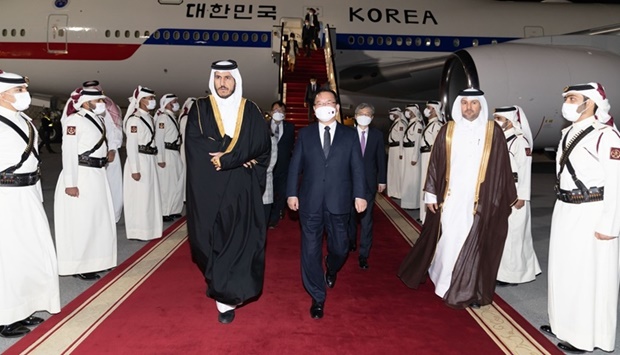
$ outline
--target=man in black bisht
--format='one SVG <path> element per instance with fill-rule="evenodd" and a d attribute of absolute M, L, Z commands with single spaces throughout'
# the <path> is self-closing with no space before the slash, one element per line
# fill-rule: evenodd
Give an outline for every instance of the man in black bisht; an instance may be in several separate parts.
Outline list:
<path fill-rule="evenodd" d="M 235 61 L 227 60 L 213 63 L 209 83 L 211 95 L 197 100 L 189 112 L 186 130 L 187 190 L 187 216 L 189 239 L 193 260 L 203 273 L 208 286 L 207 296 L 216 300 L 219 322 L 225 324 L 233 321 L 235 307 L 260 295 L 263 286 L 266 227 L 262 199 L 271 147 L 270 135 L 260 110 L 255 103 L 242 97 L 242 80 Z"/>

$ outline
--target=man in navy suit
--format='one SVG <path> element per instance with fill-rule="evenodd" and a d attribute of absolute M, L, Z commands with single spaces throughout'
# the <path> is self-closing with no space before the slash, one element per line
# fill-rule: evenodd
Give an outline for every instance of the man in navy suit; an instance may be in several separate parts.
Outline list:
<path fill-rule="evenodd" d="M 316 94 L 320 88 L 314 75 L 312 75 L 309 80 L 309 82 L 306 87 L 304 107 L 308 107 L 308 120 L 310 123 L 314 122 L 314 111 L 313 107 Z"/>
<path fill-rule="evenodd" d="M 315 113 L 320 122 L 307 126 L 299 131 L 297 141 L 290 164 L 287 187 L 288 205 L 291 210 L 299 212 L 301 227 L 301 264 L 303 285 L 312 298 L 310 314 L 313 319 L 322 318 L 327 287 L 334 288 L 337 273 L 344 263 L 348 254 L 349 244 L 347 230 L 351 207 L 353 204 L 358 212 L 366 210 L 364 170 L 360 144 L 355 131 L 337 122 L 339 106 L 335 92 L 328 89 L 322 89 L 317 92 L 314 103 Z M 327 230 L 327 244 L 328 254 L 325 258 L 326 270 L 323 272 L 323 232 Z"/>
<path fill-rule="evenodd" d="M 277 160 L 273 172 L 273 179 L 274 201 L 268 221 L 268 225 L 271 229 L 276 227 L 283 213 L 286 203 L 286 194 L 288 171 L 295 140 L 294 127 L 293 123 L 285 121 L 286 111 L 286 105 L 281 101 L 277 101 L 272 104 L 271 109 L 270 132 L 278 137 L 277 152 Z"/>
<path fill-rule="evenodd" d="M 378 129 L 368 127 L 374 116 L 374 107 L 366 103 L 359 104 L 355 111 L 355 117 L 357 125 L 356 131 L 357 131 L 363 157 L 365 174 L 365 198 L 367 202 L 367 209 L 363 212 L 359 214 L 359 218 L 361 227 L 360 238 L 360 251 L 358 260 L 360 268 L 365 269 L 369 269 L 368 260 L 370 249 L 372 245 L 373 208 L 376 192 L 382 193 L 386 187 L 387 174 L 386 155 L 383 135 Z M 353 252 L 356 248 L 358 212 L 352 207 L 349 225 L 349 250 Z"/>

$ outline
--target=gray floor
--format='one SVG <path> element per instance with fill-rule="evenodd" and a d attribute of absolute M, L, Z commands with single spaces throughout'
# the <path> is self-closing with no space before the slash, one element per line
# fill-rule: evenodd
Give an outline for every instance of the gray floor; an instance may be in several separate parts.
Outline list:
<path fill-rule="evenodd" d="M 535 281 L 514 287 L 500 288 L 496 292 L 531 323 L 536 327 L 547 322 L 547 280 L 546 275 L 548 251 L 549 233 L 552 209 L 555 200 L 553 192 L 554 178 L 554 163 L 541 156 L 537 156 L 533 167 L 532 200 L 532 224 L 534 240 L 534 246 L 543 272 Z M 50 154 L 43 148 L 42 157 L 44 162 L 42 168 L 42 179 L 45 202 L 44 203 L 53 233 L 53 197 L 56 183 L 61 167 L 61 154 Z M 61 302 L 63 306 L 69 302 L 93 284 L 94 282 L 84 281 L 71 277 L 60 277 Z M 119 263 L 125 260 L 146 244 L 138 241 L 130 241 L 126 239 L 123 219 L 118 224 L 118 253 Z M 12 339 L 0 338 L 0 352 L 4 351 L 19 339 Z M 418 215 L 418 210 L 408 211 L 415 219 Z M 35 315 L 46 318 L 50 315 L 46 313 L 40 312 Z M 60 144 L 54 144 L 53 149 L 60 153 Z M 595 351 L 594 354 L 608 354 L 601 351 Z M 165 228 L 172 223 L 165 223 Z M 617 345 L 615 353 L 619 349 Z"/>

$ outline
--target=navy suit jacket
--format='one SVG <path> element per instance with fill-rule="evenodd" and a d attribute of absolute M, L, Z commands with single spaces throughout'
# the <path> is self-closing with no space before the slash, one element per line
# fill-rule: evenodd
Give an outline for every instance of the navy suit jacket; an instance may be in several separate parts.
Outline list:
<path fill-rule="evenodd" d="M 377 193 L 378 184 L 386 184 L 387 176 L 387 162 L 384 141 L 382 132 L 375 128 L 369 127 L 368 126 L 365 152 L 363 157 L 366 179 L 365 183 L 367 193 L 373 196 Z"/>
<path fill-rule="evenodd" d="M 286 178 L 287 175 L 295 140 L 295 128 L 293 123 L 285 121 L 281 121 L 282 125 L 283 131 L 282 135 L 278 142 L 277 149 L 278 148 L 276 165 L 274 167 L 273 173 L 274 179 L 278 177 L 282 177 Z M 271 131 L 271 120 L 268 123 L 269 130 Z"/>
<path fill-rule="evenodd" d="M 300 130 L 290 164 L 287 187 L 287 197 L 297 196 L 299 200 L 299 209 L 301 213 L 322 213 L 324 205 L 331 214 L 349 214 L 355 198 L 365 199 L 365 184 L 364 169 L 359 140 L 356 132 L 351 128 L 338 123 L 331 145 L 329 156 L 325 158 L 321 142 L 318 123 L 314 123 Z M 299 175 L 303 175 L 300 182 Z"/>

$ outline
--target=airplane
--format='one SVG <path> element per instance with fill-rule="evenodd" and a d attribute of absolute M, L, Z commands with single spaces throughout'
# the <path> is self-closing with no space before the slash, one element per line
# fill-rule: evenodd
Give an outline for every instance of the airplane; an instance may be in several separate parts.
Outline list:
<path fill-rule="evenodd" d="M 174 91 L 179 97 L 202 96 L 207 92 L 211 62 L 230 58 L 237 61 L 243 78 L 243 94 L 264 108 L 278 98 L 279 56 L 283 34 L 300 29 L 308 7 L 316 9 L 332 43 L 342 110 L 349 113 L 359 102 L 373 102 L 378 114 L 387 113 L 390 107 L 441 98 L 448 113 L 457 91 L 468 86 L 479 86 L 485 93 L 490 107 L 518 104 L 524 108 L 535 136 L 534 148 L 556 147 L 564 121 L 560 114 L 562 88 L 570 84 L 597 81 L 606 86 L 613 112 L 620 101 L 620 37 L 615 35 L 619 27 L 620 4 L 478 0 L 456 0 L 384 1 L 358 0 L 347 2 L 322 0 L 298 1 L 266 0 L 206 1 L 186 0 L 108 1 L 46 0 L 2 0 L 0 16 L 0 69 L 29 76 L 31 93 L 40 98 L 65 97 L 85 80 L 98 79 L 107 94 L 123 107 L 136 85 L 146 86 L 161 94 Z"/>

